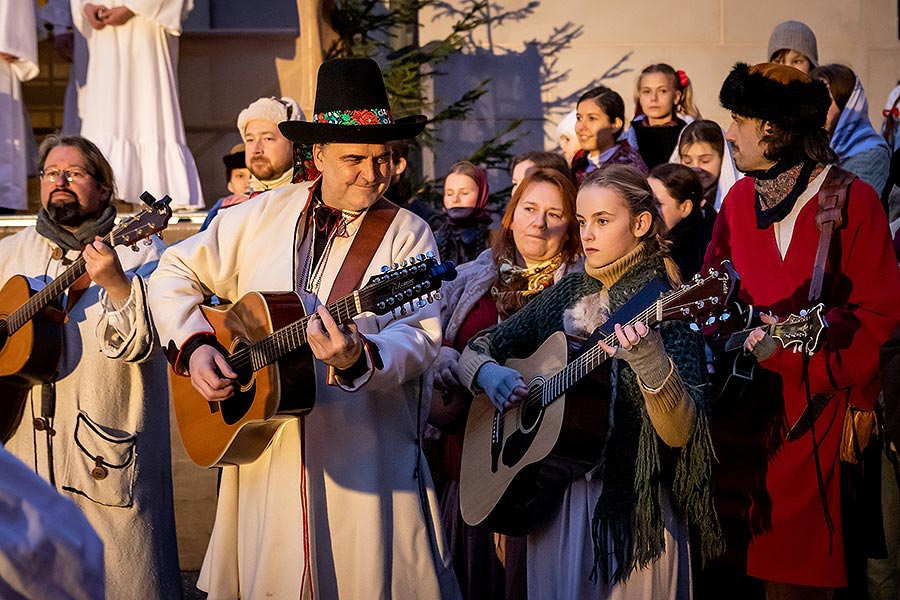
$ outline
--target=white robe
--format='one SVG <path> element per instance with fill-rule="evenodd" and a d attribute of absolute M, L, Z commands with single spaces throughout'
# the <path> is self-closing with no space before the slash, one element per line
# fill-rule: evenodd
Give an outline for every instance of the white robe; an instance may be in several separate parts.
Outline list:
<path fill-rule="evenodd" d="M 93 30 L 83 13 L 83 6 L 90 0 L 71 0 L 74 26 L 86 37 L 89 55 L 85 87 L 81 88 L 78 102 L 82 122 L 81 135 L 93 141 L 112 165 L 117 181 L 119 198 L 140 205 L 139 195 L 146 190 L 158 198 L 165 194 L 171 195 L 173 207 L 201 207 L 205 205 L 195 162 L 187 145 L 179 102 L 177 76 L 178 38 L 181 32 L 181 21 L 192 6 L 190 0 L 115 0 L 105 4 L 109 7 L 126 6 L 136 14 L 125 25 Z"/>
<path fill-rule="evenodd" d="M 78 104 L 79 91 L 85 85 L 88 57 L 88 52 L 85 38 L 79 31 L 73 30 L 73 55 L 70 67 L 70 74 L 65 93 L 63 123 L 61 131 L 63 135 L 79 135 L 81 130 L 81 120 Z M 39 19 L 53 26 L 56 35 L 60 35 L 73 27 L 70 0 L 49 0 L 39 11 Z"/>
<path fill-rule="evenodd" d="M 354 319 L 361 332 L 378 347 L 384 367 L 368 372 L 347 389 L 326 383 L 323 365 L 317 362 L 316 405 L 305 418 L 288 420 L 264 454 L 252 464 L 223 468 L 216 520 L 198 586 L 208 591 L 210 600 L 241 598 L 375 598 L 418 599 L 455 598 L 460 595 L 439 525 L 435 493 L 418 438 L 427 415 L 430 388 L 422 375 L 436 355 L 440 342 L 439 307 L 431 303 L 422 310 L 397 318 L 366 313 Z M 150 282 L 149 293 L 163 345 L 173 340 L 179 349 L 191 335 L 211 330 L 197 306 L 209 292 L 234 301 L 247 292 L 295 290 L 296 256 L 298 223 L 308 200 L 308 183 L 277 189 L 220 213 L 207 230 L 168 249 Z M 422 220 L 401 208 L 369 264 L 364 282 L 386 265 L 435 249 L 434 237 Z M 317 297 L 325 298 L 352 242 L 353 236 L 334 241 Z"/>
<path fill-rule="evenodd" d="M 154 268 L 164 246 L 156 237 L 150 246 L 139 242 L 137 253 L 120 246 L 116 251 L 133 287 L 127 303 L 115 308 L 98 285 L 89 286 L 70 312 L 63 328 L 63 347 L 56 384 L 56 402 L 51 457 L 47 434 L 32 427 L 33 418 L 41 415 L 43 386 L 35 386 L 27 399 L 22 423 L 5 447 L 48 481 L 52 476 L 58 489 L 78 505 L 103 541 L 105 550 L 107 598 L 118 600 L 172 599 L 181 596 L 172 493 L 167 374 L 165 359 L 156 342 L 145 296 L 145 279 Z M 51 256 L 52 244 L 32 227 L 0 241 L 0 282 L 19 273 L 37 279 L 54 279 L 67 268 Z M 109 465 L 106 478 L 98 481 L 91 476 L 98 455 Z"/>
<path fill-rule="evenodd" d="M 27 181 L 25 127 L 21 88 L 21 83 L 33 79 L 39 73 L 34 5 L 33 0 L 3 0 L 0 4 L 0 51 L 18 57 L 17 61 L 11 64 L 0 58 L 0 207 L 18 210 L 27 210 Z"/>

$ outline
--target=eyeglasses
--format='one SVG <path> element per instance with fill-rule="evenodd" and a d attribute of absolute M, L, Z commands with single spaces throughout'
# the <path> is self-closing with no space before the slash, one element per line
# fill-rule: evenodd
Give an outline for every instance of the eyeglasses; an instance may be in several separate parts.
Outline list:
<path fill-rule="evenodd" d="M 83 169 L 79 168 L 73 168 L 64 170 L 54 169 L 49 169 L 41 171 L 40 175 L 42 179 L 45 179 L 52 183 L 56 182 L 59 177 L 63 177 L 68 183 L 80 182 L 92 175 Z"/>

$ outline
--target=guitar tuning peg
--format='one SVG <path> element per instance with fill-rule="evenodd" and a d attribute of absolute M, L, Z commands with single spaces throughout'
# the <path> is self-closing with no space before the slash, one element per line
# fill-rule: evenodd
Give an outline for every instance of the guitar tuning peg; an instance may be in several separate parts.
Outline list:
<path fill-rule="evenodd" d="M 158 238 L 162 241 L 164 240 L 162 232 L 156 234 Z"/>
<path fill-rule="evenodd" d="M 442 297 L 440 290 L 435 290 L 433 293 L 434 300 L 440 300 Z"/>
<path fill-rule="evenodd" d="M 148 238 L 144 240 L 144 245 L 147 246 L 152 246 L 152 240 Z"/>
<path fill-rule="evenodd" d="M 139 252 L 139 247 L 138 249 L 137 245 L 134 245 L 130 246 L 131 250 L 136 253 Z"/>
<path fill-rule="evenodd" d="M 429 304 L 434 302 L 433 294 L 428 294 L 425 298 L 425 299 Z"/>
<path fill-rule="evenodd" d="M 426 256 L 424 254 L 420 253 L 416 255 L 416 257 L 420 262 L 425 260 L 426 258 Z"/>
<path fill-rule="evenodd" d="M 391 268 L 387 265 L 383 265 L 381 268 L 381 272 L 384 273 L 389 271 L 390 269 Z"/>
<path fill-rule="evenodd" d="M 695 332 L 699 332 L 700 331 L 700 327 L 698 324 L 691 322 L 689 325 L 690 329 Z"/>
<path fill-rule="evenodd" d="M 393 264 L 393 268 L 395 269 L 399 269 L 400 266 L 399 263 L 395 262 Z"/>
<path fill-rule="evenodd" d="M 418 308 L 420 309 L 425 307 L 428 303 L 425 299 L 420 298 L 416 303 Z"/>
<path fill-rule="evenodd" d="M 434 252 L 430 250 L 425 253 L 426 258 L 433 258 L 434 256 Z"/>

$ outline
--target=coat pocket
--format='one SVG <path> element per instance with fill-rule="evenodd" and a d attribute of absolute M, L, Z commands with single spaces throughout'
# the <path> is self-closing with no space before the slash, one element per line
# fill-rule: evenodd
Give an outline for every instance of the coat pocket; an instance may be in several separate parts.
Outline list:
<path fill-rule="evenodd" d="M 82 495 L 99 504 L 114 507 L 130 507 L 133 503 L 133 489 L 135 473 L 135 450 L 136 434 L 105 427 L 92 420 L 81 410 L 77 418 L 74 438 L 75 448 L 67 461 L 62 489 Z"/>

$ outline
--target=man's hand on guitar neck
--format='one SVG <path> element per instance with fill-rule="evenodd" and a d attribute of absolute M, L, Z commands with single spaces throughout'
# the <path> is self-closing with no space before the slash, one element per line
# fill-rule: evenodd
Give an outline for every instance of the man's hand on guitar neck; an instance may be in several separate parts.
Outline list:
<path fill-rule="evenodd" d="M 114 301 L 126 300 L 131 295 L 131 282 L 127 277 L 114 250 L 107 245 L 100 236 L 96 236 L 94 241 L 85 246 L 82 254 L 85 264 L 85 269 L 93 281 L 105 289 L 110 299 Z"/>
<path fill-rule="evenodd" d="M 236 374 L 220 351 L 212 345 L 204 344 L 197 347 L 190 355 L 189 370 L 192 385 L 206 400 L 212 402 L 224 400 L 234 395 Z"/>
<path fill-rule="evenodd" d="M 744 350 L 754 355 L 758 361 L 763 361 L 772 356 L 777 350 L 779 345 L 777 341 L 771 336 L 761 327 L 756 327 L 748 336 L 744 343 Z M 769 314 L 761 313 L 760 318 L 767 325 L 772 325 L 778 322 L 777 318 Z"/>
<path fill-rule="evenodd" d="M 315 314 L 309 320 L 307 328 L 307 340 L 314 356 L 323 362 L 339 371 L 348 370 L 356 364 L 362 354 L 363 344 L 355 324 L 339 325 L 331 316 L 325 306 L 319 306 Z"/>

